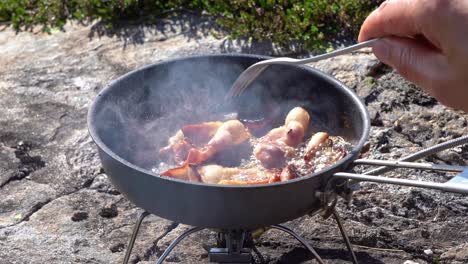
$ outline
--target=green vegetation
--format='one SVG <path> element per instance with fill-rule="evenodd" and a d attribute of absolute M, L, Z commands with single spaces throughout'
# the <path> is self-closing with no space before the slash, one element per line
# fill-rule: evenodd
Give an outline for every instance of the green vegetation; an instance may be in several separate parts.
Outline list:
<path fill-rule="evenodd" d="M 377 7 L 382 0 L 259 0 L 196 0 L 192 1 L 182 0 L 151 1 L 147 0 L 0 0 L 0 21 L 9 21 L 16 30 L 28 30 L 34 25 L 38 24 L 43 26 L 43 30 L 48 31 L 52 28 L 62 28 L 67 20 L 71 19 L 79 22 L 87 22 L 95 20 L 100 20 L 110 27 L 116 22 L 123 20 L 140 20 L 145 23 L 154 23 L 157 18 L 174 14 L 175 10 L 188 10 L 203 11 L 208 15 L 215 17 L 217 22 L 230 33 L 232 37 L 247 37 L 256 40 L 271 40 L 276 43 L 283 44 L 294 42 L 302 43 L 308 48 L 322 49 L 327 47 L 327 43 L 341 37 L 355 37 L 361 24 L 370 11 Z"/>

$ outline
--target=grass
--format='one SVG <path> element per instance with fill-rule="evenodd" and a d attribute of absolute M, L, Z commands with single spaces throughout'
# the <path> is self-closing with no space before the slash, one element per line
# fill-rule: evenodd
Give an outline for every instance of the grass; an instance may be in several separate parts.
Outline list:
<path fill-rule="evenodd" d="M 41 25 L 44 31 L 49 32 L 54 28 L 62 29 L 68 20 L 72 20 L 84 23 L 97 20 L 104 22 L 107 27 L 112 28 L 117 21 L 128 20 L 138 20 L 144 17 L 143 23 L 151 24 L 161 18 L 174 15 L 174 10 L 180 9 L 201 11 L 215 18 L 217 23 L 223 27 L 233 38 L 249 38 L 253 40 L 267 40 L 284 45 L 293 42 L 299 43 L 308 49 L 324 50 L 330 47 L 330 43 L 337 39 L 344 38 L 355 38 L 363 21 L 370 11 L 377 7 L 381 0 L 307 0 L 303 1 L 293 0 L 198 0 L 191 1 L 183 0 L 150 1 L 146 0 L 18 0 L 1 0 L 0 5 L 0 21 L 10 23 L 17 31 L 28 30 L 37 25 Z"/>

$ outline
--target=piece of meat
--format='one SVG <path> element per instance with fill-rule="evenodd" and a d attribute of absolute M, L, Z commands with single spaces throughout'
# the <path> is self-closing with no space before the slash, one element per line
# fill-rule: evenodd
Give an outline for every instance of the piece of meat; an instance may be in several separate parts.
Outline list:
<path fill-rule="evenodd" d="M 297 178 L 306 173 L 308 169 L 318 169 L 332 164 L 346 155 L 346 149 L 340 144 L 333 144 L 333 141 L 326 132 L 317 132 L 308 140 L 304 151 L 304 155 L 299 158 L 300 163 L 294 163 L 299 156 L 298 147 L 302 144 L 310 122 L 310 116 L 304 108 L 296 107 L 289 112 L 284 121 L 284 125 L 270 130 L 267 134 L 257 140 L 254 146 L 253 153 L 261 166 L 254 163 L 246 166 L 254 166 L 246 168 L 230 167 L 238 165 L 238 163 L 226 164 L 222 158 L 230 159 L 228 153 L 239 152 L 236 148 L 243 146 L 247 147 L 242 155 L 249 155 L 252 150 L 249 139 L 251 134 L 244 124 L 237 120 L 231 120 L 224 122 L 208 122 L 185 126 L 168 140 L 168 146 L 160 150 L 162 154 L 171 154 L 179 166 L 161 173 L 162 176 L 197 182 L 213 184 L 241 185 L 248 184 L 263 184 L 287 181 Z M 218 163 L 205 165 L 207 161 Z"/>
<path fill-rule="evenodd" d="M 159 152 L 160 155 L 165 156 L 169 155 L 173 150 L 174 146 L 184 140 L 184 135 L 182 131 L 180 130 L 178 130 L 175 135 L 169 138 L 168 141 L 168 145 L 160 149 Z"/>
<path fill-rule="evenodd" d="M 200 149 L 196 148 L 191 149 L 188 154 L 187 158 L 187 162 L 191 164 L 199 164 L 209 159 L 217 153 L 226 149 L 242 143 L 248 139 L 250 135 L 241 122 L 237 120 L 231 120 L 222 124 L 219 128 L 214 135 L 206 145 L 206 146 Z"/>
<path fill-rule="evenodd" d="M 328 140 L 329 136 L 328 133 L 324 132 L 318 132 L 313 135 L 309 141 L 306 146 L 304 159 L 305 161 L 309 161 L 314 158 L 316 150 L 324 143 Z"/>
<path fill-rule="evenodd" d="M 198 164 L 207 160 L 217 153 L 236 145 L 240 144 L 248 139 L 250 135 L 240 121 L 236 120 L 231 120 L 224 122 L 206 122 L 198 124 L 187 125 L 183 127 L 173 136 L 168 141 L 168 145 L 160 149 L 160 154 L 162 158 L 170 159 L 172 158 L 178 165 L 182 165 L 186 161 L 191 164 Z"/>
<path fill-rule="evenodd" d="M 211 138 L 215 135 L 217 131 L 223 124 L 223 122 L 215 121 L 217 122 L 203 122 L 205 123 L 187 125 L 182 127 L 181 130 L 183 134 L 191 143 L 197 147 L 203 146 L 208 143 Z"/>
<path fill-rule="evenodd" d="M 293 179 L 298 178 L 297 169 L 292 165 L 287 165 L 282 171 L 280 176 L 280 180 L 283 181 L 287 181 Z"/>
<path fill-rule="evenodd" d="M 238 185 L 249 184 L 264 184 L 276 182 L 280 181 L 280 174 L 281 170 L 274 169 L 268 170 L 260 170 L 257 168 L 251 168 L 249 169 L 240 169 L 237 173 L 233 173 L 228 180 L 228 178 L 223 179 L 217 183 L 219 184 Z"/>
<path fill-rule="evenodd" d="M 268 180 L 252 182 L 253 181 L 248 181 L 230 180 L 223 180 L 219 182 L 218 183 L 218 184 L 225 185 L 245 185 L 262 184 L 266 184 L 270 182 Z"/>
<path fill-rule="evenodd" d="M 201 181 L 205 183 L 218 184 L 260 184 L 269 183 L 273 182 L 280 181 L 280 176 L 281 170 L 276 169 L 268 170 L 260 170 L 256 167 L 250 168 L 246 168 L 242 169 L 238 168 L 225 167 L 218 165 L 207 165 L 198 167 L 197 171 L 200 176 Z"/>
<path fill-rule="evenodd" d="M 161 149 L 160 149 L 159 153 L 162 159 L 170 160 L 172 159 L 176 164 L 181 165 L 184 163 L 187 157 L 190 150 L 191 149 L 195 147 L 185 138 L 182 138 L 181 140 L 171 144 Z"/>
<path fill-rule="evenodd" d="M 277 146 L 272 144 L 265 143 L 261 143 L 259 144 L 258 144 L 254 151 L 254 154 L 257 159 L 261 162 L 262 166 L 268 169 L 273 168 L 280 168 L 284 167 L 286 160 L 285 154 L 284 150 Z"/>
<path fill-rule="evenodd" d="M 159 153 L 162 158 L 168 160 L 174 160 L 177 164 L 181 165 L 187 158 L 190 149 L 202 146 L 205 146 L 208 142 L 214 135 L 223 122 L 206 122 L 198 124 L 193 124 L 184 126 L 179 130 L 173 136 L 168 139 L 168 145 L 160 149 Z"/>
<path fill-rule="evenodd" d="M 273 129 L 260 139 L 254 150 L 254 154 L 257 160 L 266 168 L 281 168 L 285 166 L 286 157 L 292 156 L 296 150 L 295 148 L 301 143 L 303 142 L 304 136 L 308 128 L 310 120 L 310 116 L 305 109 L 299 107 L 295 107 L 289 112 L 285 120 L 285 124 L 283 126 Z"/>
<path fill-rule="evenodd" d="M 223 167 L 219 165 L 206 165 L 198 168 L 198 172 L 201 178 L 202 182 L 207 183 L 216 184 L 224 180 L 231 180 L 233 176 L 240 173 L 240 169 L 236 168 L 229 168 Z"/>
<path fill-rule="evenodd" d="M 170 169 L 160 174 L 162 176 L 171 177 L 179 179 L 184 180 L 195 182 L 201 182 L 201 178 L 196 169 L 191 166 L 187 163 L 182 164 L 184 165 L 174 168 Z"/>

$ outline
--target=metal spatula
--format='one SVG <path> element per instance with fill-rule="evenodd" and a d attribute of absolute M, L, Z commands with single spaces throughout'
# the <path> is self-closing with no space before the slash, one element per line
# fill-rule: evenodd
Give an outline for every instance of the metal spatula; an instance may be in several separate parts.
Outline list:
<path fill-rule="evenodd" d="M 315 56 L 310 58 L 304 59 L 296 59 L 284 57 L 280 58 L 277 58 L 261 61 L 252 65 L 243 72 L 242 73 L 235 82 L 227 94 L 226 98 L 236 97 L 243 93 L 243 92 L 269 65 L 274 64 L 299 65 L 318 61 L 349 53 L 360 49 L 366 47 L 370 46 L 379 39 L 373 39 L 363 42 L 344 48 L 327 53 Z"/>

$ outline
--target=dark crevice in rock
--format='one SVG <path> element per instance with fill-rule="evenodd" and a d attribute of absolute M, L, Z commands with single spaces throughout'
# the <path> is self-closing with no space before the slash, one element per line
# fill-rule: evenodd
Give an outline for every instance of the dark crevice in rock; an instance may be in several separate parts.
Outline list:
<path fill-rule="evenodd" d="M 397 132 L 404 136 L 408 141 L 421 147 L 423 147 L 423 142 L 426 140 L 423 140 L 423 141 L 419 139 L 420 140 L 416 139 L 419 137 L 420 139 L 422 136 L 422 134 L 420 133 L 408 133 L 404 131 Z M 429 138 L 425 139 L 427 140 L 431 139 Z"/>
<path fill-rule="evenodd" d="M 24 217 L 21 222 L 25 221 L 29 221 L 30 217 L 38 211 L 44 206 L 54 200 L 52 199 L 48 199 L 48 200 L 41 202 L 40 202 L 36 204 L 32 207 L 30 212 L 27 213 Z"/>
<path fill-rule="evenodd" d="M 458 158 L 460 157 L 455 156 L 450 159 L 441 158 L 439 153 L 437 153 L 430 156 L 425 157 L 425 160 L 429 162 L 438 164 L 455 165 L 465 166 L 465 164 L 466 160 L 462 159 Z M 446 178 L 448 179 L 452 178 L 447 175 L 446 174 Z"/>
<path fill-rule="evenodd" d="M 110 250 L 112 253 L 121 252 L 124 250 L 125 246 L 123 243 L 119 243 L 117 244 L 116 244 L 110 247 Z"/>
<path fill-rule="evenodd" d="M 111 233 L 112 232 L 117 230 L 117 231 L 122 229 L 123 228 L 130 227 L 134 227 L 135 223 L 126 223 L 124 224 L 123 224 L 116 226 L 110 228 Z M 99 237 L 101 237 L 105 236 L 103 235 L 101 236 Z"/>
<path fill-rule="evenodd" d="M 266 247 L 273 249 L 282 248 L 284 247 L 287 248 L 290 246 L 288 244 L 284 245 L 283 243 L 275 241 L 265 240 L 266 241 L 256 242 L 257 246 Z"/>
<path fill-rule="evenodd" d="M 71 216 L 71 220 L 74 222 L 77 222 L 82 221 L 88 219 L 88 213 L 86 212 L 77 212 L 75 213 L 74 213 L 72 217 Z"/>
<path fill-rule="evenodd" d="M 410 84 L 404 95 L 402 103 L 406 105 L 414 104 L 425 107 L 429 107 L 433 106 L 437 104 L 437 100 L 421 89 L 412 84 Z"/>
<path fill-rule="evenodd" d="M 118 191 L 114 189 L 110 190 L 97 190 L 98 192 L 103 193 L 109 194 L 112 195 L 118 195 L 122 194 Z"/>
<path fill-rule="evenodd" d="M 54 131 L 52 135 L 49 140 L 51 142 L 55 141 L 57 136 L 59 133 L 63 128 L 62 124 L 61 126 L 60 124 Z"/>
<path fill-rule="evenodd" d="M 149 248 L 148 248 L 144 254 L 142 259 L 139 258 L 134 260 L 133 264 L 135 264 L 142 260 L 147 261 L 151 258 L 155 253 L 158 257 L 162 255 L 163 251 L 158 245 L 159 241 L 162 239 L 173 230 L 179 226 L 179 224 L 174 222 L 172 222 L 166 229 L 163 233 L 163 234 L 158 237 L 153 243 L 153 245 Z"/>
<path fill-rule="evenodd" d="M 88 188 L 93 184 L 95 177 L 88 179 L 83 183 L 82 188 L 79 189 L 84 189 Z"/>
<path fill-rule="evenodd" d="M 142 261 L 142 260 L 140 256 L 136 256 L 131 262 L 132 264 L 136 264 Z"/>
<path fill-rule="evenodd" d="M 313 255 L 306 249 L 302 247 L 294 247 L 293 249 L 280 256 L 280 258 L 276 262 L 272 262 L 277 264 L 284 263 L 302 263 L 307 261 L 313 259 Z M 319 256 L 320 256 L 325 260 L 336 260 L 336 259 L 348 261 L 350 260 L 350 256 L 348 251 L 344 247 L 343 249 L 329 248 L 315 248 Z M 367 253 L 362 251 L 355 251 L 356 256 L 360 263 L 366 263 L 383 264 L 385 263 Z"/>
<path fill-rule="evenodd" d="M 16 139 L 16 137 L 15 133 L 8 131 L 1 131 L 0 138 L 0 142 L 7 142 L 12 141 Z M 0 125 L 5 127 L 9 124 L 6 122 L 0 122 Z"/>
<path fill-rule="evenodd" d="M 4 187 L 4 186 L 13 181 L 21 180 L 25 178 L 35 171 L 41 168 L 45 167 L 45 163 L 40 156 L 33 156 L 29 155 L 29 151 L 33 148 L 33 143 L 25 141 L 21 141 L 11 148 L 15 149 L 14 153 L 16 158 L 20 160 L 20 164 L 18 166 L 18 171 L 11 177 L 6 181 L 0 185 L 0 188 Z"/>
<path fill-rule="evenodd" d="M 368 95 L 364 97 L 364 102 L 367 106 L 368 105 L 373 102 L 377 101 L 379 96 L 382 92 L 382 90 L 374 89 Z"/>
<path fill-rule="evenodd" d="M 366 74 L 366 76 L 374 77 L 375 78 L 379 78 L 388 73 L 392 72 L 393 69 L 385 64 L 381 62 L 378 62 L 370 67 L 370 68 Z"/>
<path fill-rule="evenodd" d="M 104 172 L 104 168 L 101 168 L 98 174 L 94 178 L 92 183 L 89 187 L 99 192 L 99 193 L 103 193 L 111 195 L 120 195 L 121 193 L 112 185 L 110 183 L 107 179 L 107 177 Z"/>
<path fill-rule="evenodd" d="M 383 121 L 379 112 L 375 112 L 375 113 L 371 118 L 371 125 L 374 126 L 379 127 L 383 127 L 384 125 Z"/>
<path fill-rule="evenodd" d="M 104 218 L 113 218 L 118 216 L 118 212 L 117 207 L 115 204 L 113 204 L 109 207 L 102 208 L 100 212 L 99 213 L 100 216 Z"/>

